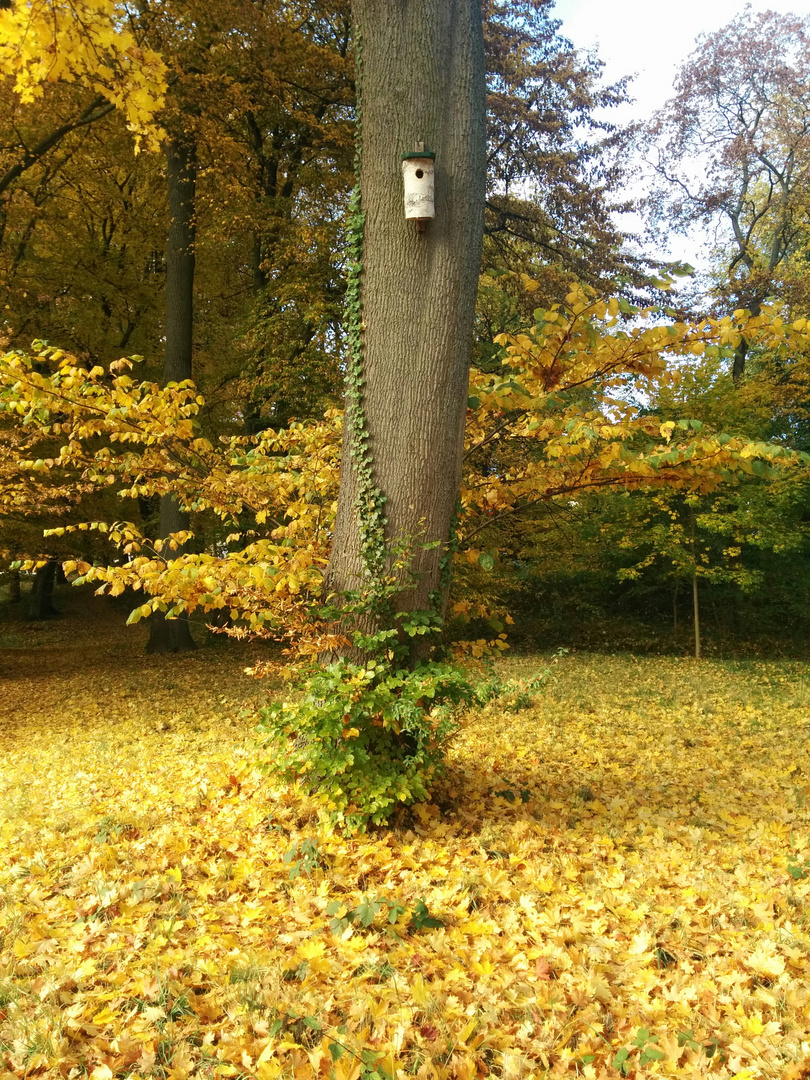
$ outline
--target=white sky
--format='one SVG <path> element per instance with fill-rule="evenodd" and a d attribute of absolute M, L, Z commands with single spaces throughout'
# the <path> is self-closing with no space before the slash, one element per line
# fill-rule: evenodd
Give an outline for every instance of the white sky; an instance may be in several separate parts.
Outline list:
<path fill-rule="evenodd" d="M 731 20 L 746 7 L 742 0 L 556 0 L 553 15 L 562 21 L 562 32 L 580 49 L 596 48 L 599 56 L 606 64 L 605 73 L 608 81 L 637 72 L 631 91 L 638 101 L 631 111 L 638 117 L 647 116 L 669 98 L 676 70 L 691 51 L 697 34 L 716 31 Z M 752 0 L 753 11 L 802 12 L 805 0 Z"/>
<path fill-rule="evenodd" d="M 700 33 L 711 33 L 725 25 L 746 7 L 743 0 L 556 0 L 553 15 L 562 21 L 561 31 L 579 49 L 595 49 L 600 59 L 605 62 L 604 77 L 609 83 L 625 75 L 637 74 L 630 88 L 630 95 L 637 99 L 634 105 L 613 114 L 616 120 L 646 119 L 670 97 L 675 73 L 692 50 L 695 39 Z M 670 254 L 697 265 L 702 263 L 699 238 L 677 238 L 671 244 Z M 805 0 L 752 0 L 751 6 L 754 11 L 772 10 L 781 13 L 802 13 L 806 5 Z M 637 229 L 639 222 L 629 222 L 630 228 Z"/>

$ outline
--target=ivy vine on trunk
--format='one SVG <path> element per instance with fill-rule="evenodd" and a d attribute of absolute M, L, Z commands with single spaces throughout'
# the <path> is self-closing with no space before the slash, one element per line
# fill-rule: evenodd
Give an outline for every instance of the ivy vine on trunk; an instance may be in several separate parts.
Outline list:
<path fill-rule="evenodd" d="M 337 825 L 354 831 L 387 820 L 398 804 L 422 800 L 441 769 L 446 743 L 455 730 L 454 707 L 471 698 L 472 688 L 465 674 L 449 665 L 426 661 L 432 634 L 441 627 L 456 539 L 456 520 L 476 292 L 482 242 L 485 180 L 485 95 L 482 19 L 479 0 L 353 0 L 355 56 L 358 90 L 356 180 L 349 208 L 349 274 L 345 316 L 349 343 L 340 489 L 324 616 L 339 622 L 347 643 L 340 659 L 315 672 L 299 702 L 270 705 L 261 724 L 274 751 L 268 767 L 287 781 L 299 780 Z M 419 141 L 437 147 L 437 217 L 423 233 L 404 217 L 399 161 Z"/>

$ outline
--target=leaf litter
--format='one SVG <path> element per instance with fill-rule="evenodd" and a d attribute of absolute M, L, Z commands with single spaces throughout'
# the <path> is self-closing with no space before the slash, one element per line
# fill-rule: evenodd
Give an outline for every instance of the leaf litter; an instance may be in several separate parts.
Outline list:
<path fill-rule="evenodd" d="M 94 638 L 74 638 L 57 624 L 49 640 L 2 651 L 5 687 L 0 713 L 0 1077 L 111 1077 L 368 1078 L 703 1076 L 754 1078 L 810 1075 L 810 990 L 808 971 L 810 908 L 810 713 L 802 663 L 719 663 L 574 654 L 556 665 L 554 681 L 517 711 L 505 698 L 469 714 L 433 802 L 404 811 L 393 828 L 349 839 L 330 833 L 296 790 L 277 790 L 257 767 L 252 712 L 274 686 L 245 678 L 250 649 L 207 649 L 186 657 L 146 658 L 108 622 Z M 542 657 L 500 662 L 504 677 L 530 680 Z"/>

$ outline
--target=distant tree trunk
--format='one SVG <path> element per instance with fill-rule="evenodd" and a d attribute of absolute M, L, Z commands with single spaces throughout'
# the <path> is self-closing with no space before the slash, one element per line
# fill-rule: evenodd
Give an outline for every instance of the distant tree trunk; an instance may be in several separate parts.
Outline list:
<path fill-rule="evenodd" d="M 693 562 L 692 577 L 693 609 L 694 637 L 694 654 L 696 659 L 701 659 L 700 615 L 697 569 L 696 515 L 694 508 L 690 506 L 689 511 L 689 517 L 691 529 L 691 541 Z"/>
<path fill-rule="evenodd" d="M 9 603 L 18 603 L 21 599 L 21 584 L 20 573 L 17 569 L 9 572 Z"/>
<path fill-rule="evenodd" d="M 737 389 L 742 381 L 745 371 L 746 360 L 749 348 L 748 340 L 743 337 L 735 349 L 733 355 L 732 376 L 733 380 L 733 384 Z"/>
<path fill-rule="evenodd" d="M 735 388 L 739 388 L 745 375 L 747 357 L 750 350 L 750 343 L 745 337 L 741 337 L 740 341 L 736 347 L 733 354 L 732 374 L 733 384 Z M 750 301 L 748 308 L 753 316 L 760 316 L 762 309 L 762 300 L 756 297 Z"/>
<path fill-rule="evenodd" d="M 195 202 L 197 163 L 195 147 L 191 140 L 180 137 L 170 139 L 165 145 L 167 168 L 169 223 L 167 254 L 165 348 L 163 383 L 183 381 L 192 377 L 193 323 L 193 298 L 195 263 Z M 150 634 L 146 651 L 150 653 L 178 653 L 196 648 L 186 617 L 167 619 L 159 612 L 150 617 Z M 189 529 L 189 515 L 179 507 L 175 499 L 169 495 L 162 497 L 160 507 L 160 537 L 165 540 L 170 534 Z M 164 548 L 164 557 L 169 561 L 182 553 L 182 548 L 172 552 Z"/>
<path fill-rule="evenodd" d="M 150 533 L 153 531 L 150 527 L 154 522 L 159 512 L 159 498 L 155 496 L 139 496 L 137 501 L 142 527 Z"/>
<path fill-rule="evenodd" d="M 678 598 L 680 582 L 679 578 L 676 578 L 674 583 L 673 596 L 673 636 L 677 639 L 678 629 Z"/>
<path fill-rule="evenodd" d="M 448 540 L 460 479 L 474 313 L 483 231 L 486 162 L 484 53 L 480 0 L 352 0 L 352 12 L 361 44 L 362 139 L 361 194 L 365 223 L 361 287 L 364 334 L 362 403 L 373 462 L 373 482 L 384 495 L 387 542 L 416 542 L 409 570 L 416 578 L 395 600 L 399 611 L 426 609 L 439 580 L 442 549 Z M 327 583 L 337 592 L 362 588 L 364 568 L 358 518 L 359 473 L 352 455 L 350 424 L 345 424 L 337 521 Z M 404 215 L 401 157 L 419 142 L 435 154 L 435 216 L 421 233 Z M 421 545 L 435 541 L 443 545 L 426 551 Z"/>
<path fill-rule="evenodd" d="M 59 614 L 53 603 L 53 596 L 56 579 L 57 563 L 55 559 L 51 559 L 42 566 L 37 569 L 29 601 L 28 618 L 35 621 L 45 620 Z"/>

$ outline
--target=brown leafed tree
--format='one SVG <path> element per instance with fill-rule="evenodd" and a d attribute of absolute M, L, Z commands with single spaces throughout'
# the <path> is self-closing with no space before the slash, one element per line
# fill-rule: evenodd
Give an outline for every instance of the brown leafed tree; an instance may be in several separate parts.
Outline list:
<path fill-rule="evenodd" d="M 780 269 L 806 231 L 810 188 L 810 17 L 767 12 L 755 13 L 748 8 L 720 31 L 699 37 L 696 48 L 678 73 L 674 96 L 654 119 L 648 134 L 650 157 L 658 178 L 650 203 L 658 225 L 684 231 L 696 226 L 715 230 L 720 297 L 758 313 L 762 303 L 779 285 Z M 735 356 L 734 375 L 737 382 L 743 375 L 747 349 L 744 341 Z"/>
<path fill-rule="evenodd" d="M 563 299 L 572 276 L 596 286 L 610 287 L 619 277 L 638 286 L 643 280 L 643 266 L 626 251 L 612 213 L 628 208 L 620 196 L 629 132 L 611 121 L 609 111 L 627 100 L 627 79 L 608 86 L 602 82 L 602 62 L 592 55 L 580 53 L 560 32 L 561 21 L 553 17 L 553 0 L 483 0 L 487 84 L 487 201 L 485 253 L 488 265 L 531 271 L 556 300 Z"/>

